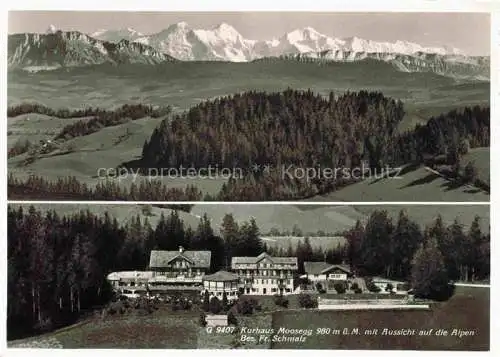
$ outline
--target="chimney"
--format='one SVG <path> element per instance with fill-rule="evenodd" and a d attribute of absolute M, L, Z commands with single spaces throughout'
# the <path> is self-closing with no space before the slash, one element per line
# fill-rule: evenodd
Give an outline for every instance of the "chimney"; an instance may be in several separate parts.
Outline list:
<path fill-rule="evenodd" d="M 179 246 L 179 252 L 181 255 L 184 251 L 184 247 L 183 246 Z"/>

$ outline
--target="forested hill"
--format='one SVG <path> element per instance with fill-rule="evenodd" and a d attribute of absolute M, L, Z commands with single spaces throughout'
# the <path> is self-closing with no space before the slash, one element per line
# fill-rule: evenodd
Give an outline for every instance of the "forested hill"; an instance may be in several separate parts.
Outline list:
<path fill-rule="evenodd" d="M 193 167 L 201 169 L 211 167 L 234 169 L 239 167 L 244 174 L 230 179 L 215 199 L 220 200 L 276 200 L 299 199 L 330 192 L 361 179 L 352 173 L 368 170 L 373 173 L 407 164 L 422 164 L 427 158 L 445 154 L 454 157 L 465 151 L 460 148 L 489 147 L 490 123 L 489 107 L 467 107 L 450 111 L 429 119 L 426 124 L 417 126 L 411 130 L 401 132 L 398 127 L 406 114 L 402 102 L 385 96 L 379 92 L 349 92 L 337 97 L 332 93 L 326 98 L 313 92 L 288 89 L 283 92 L 268 93 L 252 91 L 207 101 L 199 104 L 187 111 L 161 123 L 144 144 L 142 158 L 136 165 L 143 169 Z M 287 176 L 290 167 L 300 173 L 313 169 L 317 172 L 327 169 L 334 173 L 331 178 L 321 177 L 308 178 Z M 451 160 L 451 165 L 460 160 Z"/>
<path fill-rule="evenodd" d="M 302 166 L 327 165 L 331 167 L 358 165 L 361 158 L 365 153 L 364 141 L 369 138 L 375 142 L 390 142 L 404 114 L 402 102 L 385 97 L 381 92 L 371 92 L 347 93 L 337 98 L 332 93 L 327 99 L 310 91 L 298 91 L 289 89 L 281 93 L 270 93 L 253 91 L 204 102 L 192 108 L 184 114 L 176 116 L 171 122 L 164 121 L 153 133 L 149 141 L 144 144 L 143 153 L 143 166 L 148 167 L 177 167 L 188 164 L 198 167 L 213 165 L 230 168 L 234 167 L 247 168 L 254 164 L 264 165 L 271 164 L 293 164 Z"/>
<path fill-rule="evenodd" d="M 444 154 L 447 147 L 458 146 L 460 140 L 468 139 L 470 147 L 489 146 L 489 108 L 478 107 L 455 110 L 437 117 L 407 133 L 398 133 L 398 126 L 405 114 L 402 102 L 389 98 L 378 92 L 349 92 L 336 98 L 332 92 L 327 99 L 313 92 L 288 89 L 284 92 L 270 93 L 253 91 L 203 102 L 183 114 L 177 115 L 170 121 L 165 120 L 152 134 L 150 139 L 144 143 L 141 166 L 146 167 L 175 167 L 191 165 L 202 169 L 210 166 L 248 168 L 255 164 L 279 166 L 284 164 L 306 167 L 356 168 L 364 160 L 369 161 L 371 167 L 381 167 L 388 164 L 400 164 L 416 160 L 425 153 L 433 155 Z"/>

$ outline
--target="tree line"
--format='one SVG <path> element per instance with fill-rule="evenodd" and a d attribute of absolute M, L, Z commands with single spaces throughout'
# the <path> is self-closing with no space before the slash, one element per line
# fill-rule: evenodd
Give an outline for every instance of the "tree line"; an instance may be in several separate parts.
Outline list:
<path fill-rule="evenodd" d="M 10 199 L 24 199 L 28 198 L 33 199 L 49 198 L 54 200 L 71 198 L 81 200 L 135 201 L 198 201 L 202 199 L 202 193 L 195 185 L 188 185 L 184 188 L 169 187 L 158 180 L 142 180 L 138 183 L 133 182 L 128 186 L 122 185 L 114 179 L 99 180 L 94 187 L 81 182 L 72 176 L 65 177 L 61 177 L 54 181 L 50 181 L 40 176 L 32 175 L 23 180 L 15 177 L 11 172 L 8 177 L 8 195 Z M 173 205 L 186 211 L 190 211 L 191 205 L 177 205 Z"/>
<path fill-rule="evenodd" d="M 362 275 L 380 276 L 407 281 L 424 297 L 436 297 L 431 288 L 439 287 L 444 290 L 449 281 L 473 281 L 489 279 L 490 271 L 490 234 L 481 231 L 480 218 L 476 216 L 467 231 L 457 219 L 448 226 L 444 224 L 442 217 L 438 216 L 433 223 L 422 229 L 420 225 L 410 219 L 405 211 L 401 211 L 395 225 L 386 211 L 373 211 L 365 225 L 358 221 L 355 226 L 344 234 L 347 240 L 347 260 L 355 271 Z M 440 284 L 429 284 L 435 277 Z M 422 289 L 425 284 L 430 285 Z"/>
<path fill-rule="evenodd" d="M 171 113 L 171 106 L 155 108 L 153 106 L 140 104 L 132 105 L 126 104 L 112 111 L 100 111 L 93 115 L 93 118 L 86 120 L 80 120 L 74 123 L 67 125 L 61 129 L 60 133 L 55 136 L 53 140 L 67 140 L 74 137 L 88 135 L 98 131 L 104 127 L 114 126 L 125 123 L 130 120 L 137 120 L 148 116 L 153 118 L 157 118 Z"/>
<path fill-rule="evenodd" d="M 171 113 L 171 106 L 159 107 L 154 107 L 150 105 L 138 104 L 126 104 L 114 110 L 107 110 L 100 108 L 89 107 L 82 109 L 68 109 L 70 108 L 53 109 L 44 105 L 36 103 L 23 103 L 18 105 L 10 106 L 7 109 L 7 117 L 14 117 L 25 114 L 40 114 L 64 119 L 71 118 L 94 117 L 104 117 L 108 116 L 127 117 L 135 119 L 147 116 L 158 117 Z"/>

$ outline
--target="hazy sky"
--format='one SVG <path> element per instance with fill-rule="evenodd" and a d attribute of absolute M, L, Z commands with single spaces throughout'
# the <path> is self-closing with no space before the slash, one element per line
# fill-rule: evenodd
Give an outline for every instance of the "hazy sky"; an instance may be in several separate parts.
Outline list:
<path fill-rule="evenodd" d="M 226 22 L 236 28 L 245 38 L 258 40 L 274 38 L 295 29 L 309 26 L 326 35 L 334 37 L 347 37 L 354 36 L 377 41 L 388 41 L 405 40 L 427 46 L 440 46 L 445 45 L 459 48 L 472 55 L 490 55 L 490 16 L 486 13 L 325 13 L 299 12 L 280 13 L 264 12 L 207 12 L 203 13 L 189 12 L 87 12 L 82 11 L 66 12 L 44 11 L 14 11 L 9 13 L 9 33 L 30 32 L 45 32 L 51 23 L 61 30 L 77 30 L 88 34 L 99 29 L 114 29 L 130 27 L 146 34 L 160 31 L 174 23 L 185 21 L 193 28 L 211 28 L 222 22 Z"/>

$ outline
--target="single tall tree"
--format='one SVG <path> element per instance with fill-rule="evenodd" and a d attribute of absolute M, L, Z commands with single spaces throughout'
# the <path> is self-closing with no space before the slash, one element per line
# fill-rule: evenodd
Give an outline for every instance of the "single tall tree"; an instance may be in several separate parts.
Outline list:
<path fill-rule="evenodd" d="M 427 228 L 424 238 L 424 242 L 416 252 L 412 264 L 412 274 L 411 283 L 416 297 L 438 300 L 443 300 L 447 298 L 450 290 L 449 280 L 443 257 L 439 249 L 436 238 L 431 236 Z"/>

